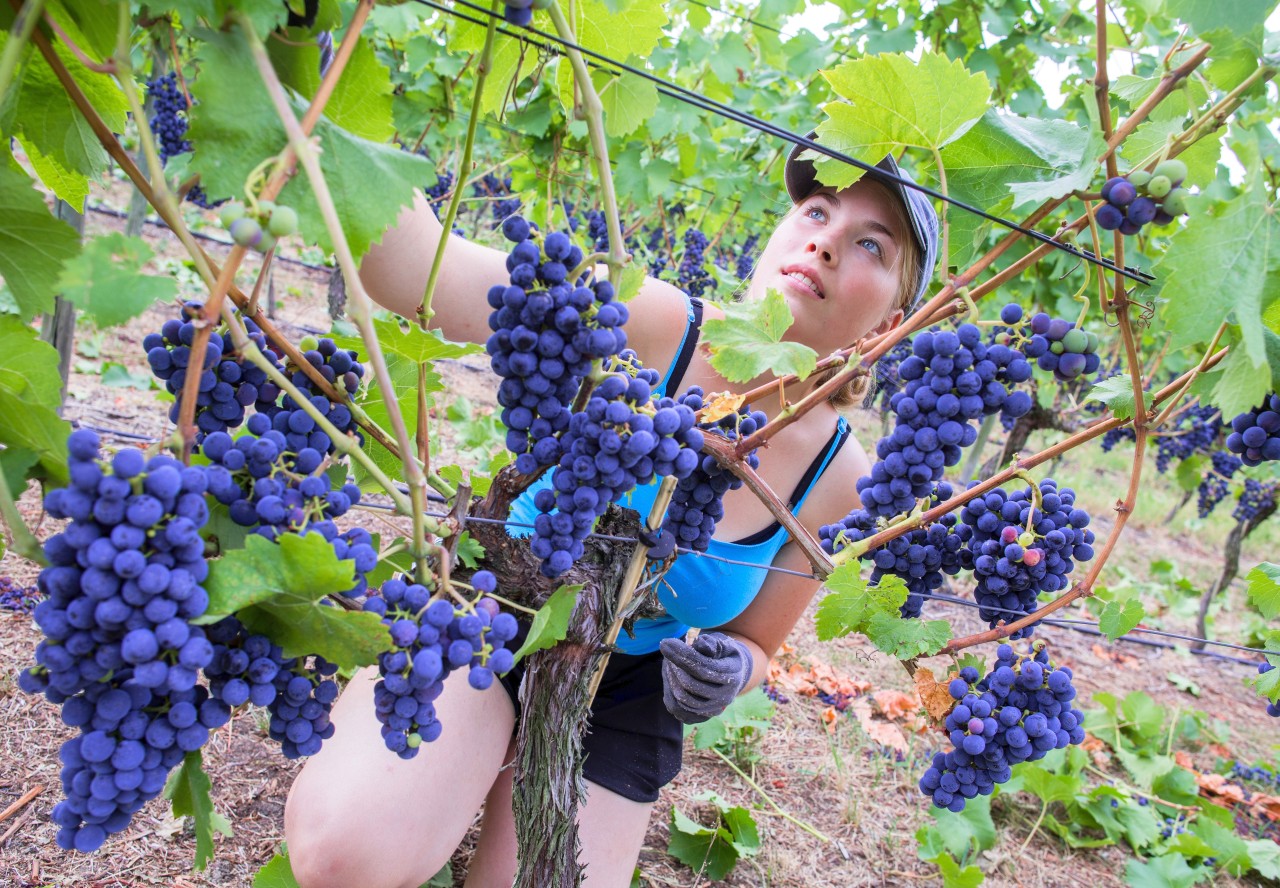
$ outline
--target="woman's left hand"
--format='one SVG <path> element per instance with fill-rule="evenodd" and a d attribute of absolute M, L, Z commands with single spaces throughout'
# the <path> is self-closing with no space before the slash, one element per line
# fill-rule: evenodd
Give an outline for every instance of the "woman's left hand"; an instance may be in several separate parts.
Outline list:
<path fill-rule="evenodd" d="M 664 706 L 680 721 L 687 724 L 701 723 L 723 712 L 748 683 L 753 671 L 753 658 L 747 646 L 739 640 L 721 632 L 712 631 L 700 634 L 691 645 L 678 638 L 663 639 L 660 644 L 663 661 Z"/>

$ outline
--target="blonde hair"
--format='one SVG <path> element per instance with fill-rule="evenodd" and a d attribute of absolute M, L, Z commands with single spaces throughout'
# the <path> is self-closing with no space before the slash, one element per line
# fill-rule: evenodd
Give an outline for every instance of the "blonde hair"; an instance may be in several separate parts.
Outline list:
<path fill-rule="evenodd" d="M 922 257 L 920 247 L 912 233 L 914 229 L 903 201 L 880 182 L 872 182 L 891 197 L 890 204 L 897 230 L 907 232 L 908 236 L 899 246 L 897 264 L 900 275 L 896 297 L 885 317 L 898 310 L 908 313 L 915 300 L 921 271 Z M 874 366 L 869 373 L 856 376 L 844 383 L 829 397 L 828 402 L 838 411 L 845 411 L 851 408 L 864 406 L 867 399 L 874 389 Z M 820 386 L 842 371 L 842 366 L 823 371 L 814 377 L 814 387 Z M 799 208 L 797 204 L 787 211 L 788 216 Z"/>

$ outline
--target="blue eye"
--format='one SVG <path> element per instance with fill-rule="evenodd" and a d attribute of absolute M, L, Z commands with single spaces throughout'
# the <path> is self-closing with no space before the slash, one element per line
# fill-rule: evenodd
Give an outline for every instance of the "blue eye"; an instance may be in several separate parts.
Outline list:
<path fill-rule="evenodd" d="M 815 213 L 820 214 L 824 219 L 826 215 L 825 210 L 820 205 L 814 204 L 808 207 L 805 212 L 808 217 Z"/>
<path fill-rule="evenodd" d="M 870 245 L 868 250 L 878 257 L 883 257 L 883 249 L 880 243 L 876 240 L 872 238 L 864 238 L 859 243 L 863 245 Z"/>

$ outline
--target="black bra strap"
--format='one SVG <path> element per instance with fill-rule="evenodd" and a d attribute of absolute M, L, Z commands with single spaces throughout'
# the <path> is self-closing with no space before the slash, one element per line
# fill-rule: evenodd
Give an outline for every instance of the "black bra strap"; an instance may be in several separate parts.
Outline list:
<path fill-rule="evenodd" d="M 788 504 L 794 507 L 808 492 L 811 486 L 816 482 L 820 469 L 825 461 L 829 463 L 828 459 L 834 459 L 849 437 L 851 432 L 847 423 L 833 432 L 831 438 L 815 457 L 800 480 Z M 741 545 L 754 545 L 764 542 L 780 529 L 781 525 L 775 521 L 766 528 L 751 535 L 731 542 Z"/>
<path fill-rule="evenodd" d="M 700 336 L 700 329 L 703 318 L 703 302 L 698 298 L 691 298 L 690 303 L 693 315 L 688 325 L 681 349 L 672 365 L 665 389 L 668 395 L 673 398 L 678 398 L 680 394 L 680 385 L 695 352 Z"/>

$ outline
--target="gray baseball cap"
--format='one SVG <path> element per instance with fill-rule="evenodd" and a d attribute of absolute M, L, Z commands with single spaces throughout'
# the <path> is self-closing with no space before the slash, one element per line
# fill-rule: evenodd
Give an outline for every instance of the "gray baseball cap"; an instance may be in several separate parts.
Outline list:
<path fill-rule="evenodd" d="M 936 213 L 928 196 L 891 178 L 878 175 L 876 170 L 914 182 L 910 175 L 900 169 L 892 155 L 888 155 L 865 175 L 878 181 L 901 198 L 911 222 L 912 230 L 921 253 L 920 276 L 911 310 L 915 309 L 923 298 L 932 279 L 938 258 L 940 224 Z M 819 187 L 813 160 L 798 158 L 807 146 L 796 144 L 790 153 L 784 169 L 784 180 L 789 195 L 796 204 Z M 817 133 L 811 132 L 806 138 L 816 141 Z"/>

